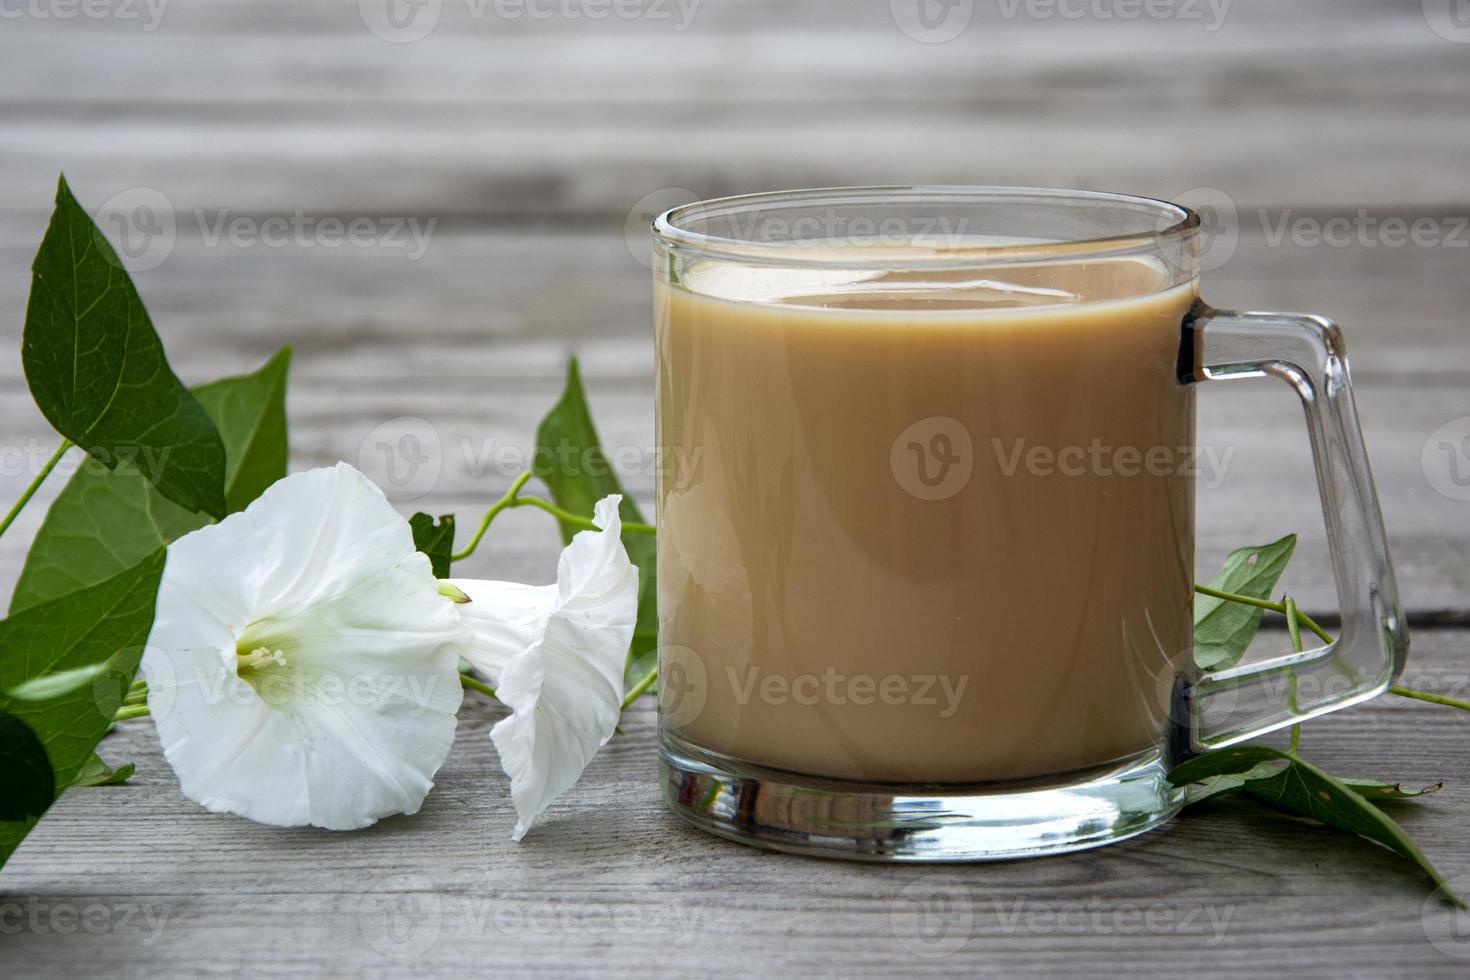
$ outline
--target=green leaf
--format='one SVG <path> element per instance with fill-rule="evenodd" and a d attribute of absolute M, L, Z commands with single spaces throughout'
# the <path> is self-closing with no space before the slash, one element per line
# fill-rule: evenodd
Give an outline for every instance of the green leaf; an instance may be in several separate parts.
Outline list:
<path fill-rule="evenodd" d="M 1195 805 L 1213 797 L 1241 790 L 1248 781 L 1274 775 L 1288 764 L 1280 759 L 1262 762 L 1242 773 L 1228 773 L 1207 777 L 1191 786 L 1187 799 L 1187 805 Z"/>
<path fill-rule="evenodd" d="M 1194 608 L 1194 654 L 1197 665 L 1203 670 L 1216 670 L 1232 666 L 1243 656 L 1259 628 L 1264 611 L 1260 608 L 1197 593 Z M 1268 599 L 1292 555 L 1297 540 L 1295 534 L 1290 534 L 1270 544 L 1238 549 L 1230 553 L 1220 571 L 1209 584 L 1214 589 L 1258 599 Z"/>
<path fill-rule="evenodd" d="M 100 582 L 138 563 L 155 550 L 210 522 L 208 516 L 189 511 L 163 497 L 130 465 L 110 470 L 89 462 L 78 470 L 53 502 L 31 546 L 11 601 L 12 613 Z M 216 424 L 228 451 L 226 495 L 232 509 L 243 505 L 285 473 L 288 447 L 284 415 L 285 381 L 291 350 L 284 348 L 252 374 L 216 380 L 195 390 Z"/>
<path fill-rule="evenodd" d="M 1226 748 L 1195 757 L 1169 771 L 1167 779 L 1176 786 L 1204 783 L 1209 789 L 1212 780 L 1238 778 L 1242 781 L 1225 789 L 1238 788 L 1249 797 L 1288 814 L 1302 817 L 1372 840 L 1418 865 L 1455 904 L 1465 908 L 1464 902 L 1449 890 L 1443 878 L 1401 826 L 1346 783 L 1292 754 L 1266 746 L 1250 745 Z"/>
<path fill-rule="evenodd" d="M 124 784 L 135 772 L 135 764 L 125 763 L 115 769 L 109 767 L 97 754 L 93 753 L 85 763 L 71 785 L 76 786 L 107 786 Z"/>
<path fill-rule="evenodd" d="M 442 515 L 437 524 L 429 514 L 416 513 L 409 520 L 415 547 L 429 557 L 435 577 L 441 579 L 449 577 L 455 528 L 453 515 Z"/>
<path fill-rule="evenodd" d="M 0 822 L 8 822 L 32 820 L 44 813 L 55 797 L 54 776 L 44 747 L 31 728 L 18 718 L 8 713 L 0 712 Z"/>
<path fill-rule="evenodd" d="M 224 516 L 225 450 L 219 433 L 201 405 L 176 377 L 131 280 L 104 237 L 61 178 L 50 224 L 32 265 L 32 284 L 23 332 L 22 360 L 29 388 L 41 412 L 60 433 L 110 468 L 129 460 L 170 500 L 189 510 Z"/>
<path fill-rule="evenodd" d="M 1341 782 L 1363 798 L 1372 802 L 1409 799 L 1431 794 L 1440 791 L 1443 787 L 1443 781 L 1418 787 L 1407 787 L 1400 783 L 1392 783 L 1380 780 L 1360 778 L 1340 778 Z"/>
<path fill-rule="evenodd" d="M 274 483 L 286 475 L 289 453 L 285 399 L 292 349 L 288 346 L 282 348 L 259 369 L 251 374 L 221 379 L 195 388 L 192 392 L 218 429 L 226 450 L 225 497 L 228 512 L 233 513 L 243 509 Z"/>
<path fill-rule="evenodd" d="M 1275 777 L 1291 764 L 1284 756 L 1273 749 L 1254 746 L 1245 746 L 1208 753 L 1172 770 L 1169 778 L 1178 785 L 1192 784 L 1187 804 L 1192 805 L 1221 794 L 1244 789 L 1247 783 Z M 1340 781 L 1364 799 L 1373 802 L 1409 799 L 1438 792 L 1443 786 L 1442 782 L 1419 787 L 1407 787 L 1403 784 L 1365 778 L 1339 778 Z"/>
<path fill-rule="evenodd" d="M 116 575 L 182 535 L 210 523 L 208 516 L 185 510 L 158 494 L 135 469 L 108 470 L 88 463 L 78 470 L 52 503 L 28 553 L 11 601 L 11 614 L 88 587 Z"/>
<path fill-rule="evenodd" d="M 113 724 L 113 717 L 137 669 L 153 621 L 157 590 L 166 556 L 160 549 L 135 567 L 85 590 L 23 610 L 0 622 L 0 691 L 10 691 L 35 677 L 65 673 L 101 663 L 109 664 L 91 683 L 42 701 L 23 701 L 0 694 L 0 709 L 25 722 L 44 746 L 56 787 L 69 786 L 87 765 L 99 740 Z M 0 822 L 0 866 L 4 863 L 36 822 L 34 818 Z M 0 787 L 8 784 L 9 776 L 0 776 Z"/>
<path fill-rule="evenodd" d="M 1329 826 L 1373 840 L 1416 864 L 1460 907 L 1465 908 L 1465 902 L 1450 891 L 1441 875 L 1404 830 L 1382 811 L 1341 781 L 1299 758 L 1292 758 L 1292 764 L 1275 776 L 1248 782 L 1243 789 L 1249 796 L 1285 812 L 1319 821 Z"/>
<path fill-rule="evenodd" d="M 587 404 L 575 356 L 568 361 L 566 384 L 561 398 L 538 426 L 534 473 L 547 485 L 557 506 L 579 515 L 592 515 L 595 504 L 608 494 L 622 494 L 620 514 L 624 522 L 646 523 L 635 503 L 623 489 L 603 451 Z M 639 570 L 639 597 L 637 621 L 629 653 L 626 685 L 629 689 L 640 681 L 656 658 L 645 656 L 657 648 L 657 624 L 655 572 L 656 546 L 651 534 L 625 533 L 622 539 L 631 561 Z M 563 540 L 568 542 L 580 528 L 560 521 Z"/>
<path fill-rule="evenodd" d="M 110 662 L 102 662 L 59 672 L 41 675 L 25 681 L 5 693 L 8 698 L 25 701 L 42 701 L 68 694 L 92 683 L 96 677 L 108 668 Z"/>
<path fill-rule="evenodd" d="M 1185 786 L 1214 777 L 1247 773 L 1261 764 L 1288 758 L 1282 751 L 1267 746 L 1253 745 L 1239 745 L 1207 752 L 1192 758 L 1174 767 L 1167 775 L 1168 780 L 1176 786 Z"/>

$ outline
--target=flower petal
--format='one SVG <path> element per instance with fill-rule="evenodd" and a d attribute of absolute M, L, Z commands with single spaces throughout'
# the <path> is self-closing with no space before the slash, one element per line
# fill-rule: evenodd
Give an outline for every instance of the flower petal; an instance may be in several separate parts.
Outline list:
<path fill-rule="evenodd" d="M 579 532 L 562 552 L 558 562 L 558 585 L 563 603 L 585 599 L 592 606 L 603 591 L 621 584 L 631 568 L 636 583 L 636 569 L 632 567 L 621 541 L 620 495 L 608 495 L 594 506 L 593 522 L 600 530 Z"/>
<path fill-rule="evenodd" d="M 557 585 L 533 586 L 510 582 L 463 579 L 453 579 L 449 582 L 468 596 L 471 602 L 459 604 L 456 609 L 469 632 L 469 643 L 461 654 L 473 667 L 486 675 L 493 683 L 498 683 L 502 673 L 516 657 L 539 642 L 548 620 L 559 604 Z"/>
<path fill-rule="evenodd" d="M 511 780 L 512 798 L 518 817 L 513 839 L 520 841 L 552 800 L 575 783 L 598 749 L 610 739 L 617 724 L 621 703 L 621 669 L 633 631 L 629 628 L 624 635 L 581 632 L 560 617 L 553 617 L 541 645 L 517 659 L 502 673 L 496 695 L 513 710 L 490 731 L 503 768 Z M 620 682 L 615 686 L 607 682 L 605 665 L 615 663 Z"/>
<path fill-rule="evenodd" d="M 520 840 L 553 798 L 574 784 L 599 747 L 612 736 L 620 713 L 625 662 L 637 615 L 638 574 L 621 544 L 616 495 L 597 504 L 594 520 L 602 530 L 580 532 L 564 550 L 559 563 L 554 605 L 547 610 L 545 594 L 520 587 L 518 592 L 501 583 L 454 581 L 473 601 L 458 608 L 463 617 L 484 599 L 487 609 L 509 607 L 520 601 L 523 614 L 516 626 L 493 636 L 493 643 L 483 642 L 486 630 L 472 626 L 477 637 L 471 662 L 497 662 L 497 697 L 511 708 L 512 714 L 495 725 L 490 733 L 512 785 L 512 796 L 518 818 L 514 839 Z M 503 666 L 498 666 L 517 643 L 521 646 Z"/>
<path fill-rule="evenodd" d="M 386 815 L 417 811 L 452 743 L 461 692 L 456 665 L 467 634 L 451 603 L 440 596 L 427 558 L 414 550 L 410 528 L 368 480 L 349 466 L 341 465 L 286 477 L 241 512 L 173 543 L 159 591 L 158 612 L 143 666 L 149 685 L 149 705 L 166 755 L 185 794 L 210 810 L 232 812 L 266 824 L 350 829 L 367 825 Z M 240 643 L 280 652 L 280 661 L 240 676 L 237 654 Z"/>
<path fill-rule="evenodd" d="M 257 520 L 256 540 L 270 545 L 260 560 L 258 612 L 280 617 L 312 606 L 394 566 L 415 551 L 410 526 L 367 477 L 345 462 L 331 467 L 312 470 L 278 481 L 245 511 Z"/>

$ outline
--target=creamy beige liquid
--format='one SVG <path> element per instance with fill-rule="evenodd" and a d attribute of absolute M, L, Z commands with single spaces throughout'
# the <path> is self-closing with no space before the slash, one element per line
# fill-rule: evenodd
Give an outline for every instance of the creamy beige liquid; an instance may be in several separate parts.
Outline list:
<path fill-rule="evenodd" d="M 657 287 L 659 483 L 658 584 L 666 727 L 694 746 L 764 765 L 824 776 L 903 782 L 971 782 L 1058 774 L 1136 755 L 1164 738 L 1171 678 L 1189 652 L 1193 553 L 1193 393 L 1175 379 L 1181 319 L 1194 296 L 1189 286 L 1165 289 L 1161 271 L 1131 259 L 1014 272 L 884 275 L 686 269 L 682 285 Z"/>

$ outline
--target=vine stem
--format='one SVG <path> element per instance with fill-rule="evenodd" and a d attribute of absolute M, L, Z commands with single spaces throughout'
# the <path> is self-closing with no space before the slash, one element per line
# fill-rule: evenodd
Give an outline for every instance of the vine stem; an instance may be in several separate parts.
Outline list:
<path fill-rule="evenodd" d="M 1398 685 L 1392 685 L 1389 689 L 1390 693 L 1403 697 L 1451 707 L 1470 712 L 1470 702 L 1446 696 L 1409 688 Z"/>
<path fill-rule="evenodd" d="M 539 508 L 565 522 L 590 530 L 601 530 L 591 519 L 577 515 L 563 509 L 548 501 L 536 496 L 523 496 L 516 499 L 512 506 L 531 506 Z M 651 525 L 634 522 L 624 522 L 621 526 L 624 532 L 653 535 L 657 530 Z"/>
<path fill-rule="evenodd" d="M 503 496 L 489 507 L 476 531 L 465 548 L 458 552 L 451 554 L 451 561 L 460 561 L 473 553 L 492 521 L 502 510 L 514 505 L 518 492 L 532 476 L 531 471 L 524 471 L 515 480 Z"/>
<path fill-rule="evenodd" d="M 461 685 L 467 689 L 474 690 L 491 698 L 496 698 L 496 691 L 494 687 L 484 683 L 464 672 L 460 672 Z"/>
<path fill-rule="evenodd" d="M 657 679 L 658 675 L 658 669 L 654 668 L 632 688 L 628 691 L 620 707 L 625 710 L 650 688 Z"/>
<path fill-rule="evenodd" d="M 1286 615 L 1286 603 L 1259 599 L 1215 589 L 1207 586 L 1197 584 L 1193 587 L 1198 593 L 1220 599 L 1240 603 Z M 1312 617 L 1297 610 L 1296 618 L 1300 625 L 1304 625 L 1326 643 L 1333 643 L 1333 639 Z"/>
<path fill-rule="evenodd" d="M 0 536 L 8 529 L 22 510 L 73 444 L 70 440 L 63 438 L 53 454 L 41 468 L 8 512 L 0 522 Z"/>
<path fill-rule="evenodd" d="M 1300 654 L 1304 649 L 1299 624 L 1300 614 L 1293 599 L 1288 596 L 1283 598 L 1283 602 L 1290 640 L 1294 651 Z M 1289 737 L 1288 753 L 1295 755 L 1298 748 L 1301 734 L 1301 723 L 1292 724 Z M 1291 711 L 1297 712 L 1296 693 L 1297 678 L 1294 672 L 1289 676 L 1288 705 Z"/>
<path fill-rule="evenodd" d="M 1224 600 L 1245 604 L 1287 615 L 1288 619 L 1288 628 L 1293 637 L 1293 646 L 1297 652 L 1302 652 L 1298 625 L 1304 625 L 1325 642 L 1331 643 L 1333 639 L 1315 620 L 1295 608 L 1295 603 L 1288 597 L 1278 603 L 1228 592 L 1197 584 L 1194 587 L 1196 592 Z M 1388 687 L 1388 692 L 1397 696 L 1455 708 L 1470 713 L 1470 701 L 1418 690 L 1395 684 Z"/>
<path fill-rule="evenodd" d="M 521 496 L 520 491 L 534 474 L 528 470 L 519 474 L 505 494 L 488 508 L 473 536 L 464 548 L 451 554 L 450 561 L 459 561 L 473 554 L 494 518 L 507 509 L 525 506 L 538 508 L 556 517 L 561 521 L 584 529 L 601 530 L 591 519 L 565 510 L 548 500 L 532 495 Z M 653 535 L 657 530 L 651 525 L 629 521 L 621 526 L 624 532 Z"/>

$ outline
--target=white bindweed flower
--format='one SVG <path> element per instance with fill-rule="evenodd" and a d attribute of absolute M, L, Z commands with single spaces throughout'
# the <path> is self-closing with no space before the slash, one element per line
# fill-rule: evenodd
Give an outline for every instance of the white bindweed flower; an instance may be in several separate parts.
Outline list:
<path fill-rule="evenodd" d="M 619 496 L 613 495 L 597 503 L 593 521 L 600 530 L 579 532 L 561 554 L 556 584 L 536 587 L 514 583 L 455 579 L 451 582 L 472 600 L 456 607 L 473 636 L 464 658 L 492 679 L 498 697 L 513 713 L 496 724 L 490 733 L 510 782 L 518 819 L 513 839 L 520 840 L 553 798 L 574 784 L 599 747 L 613 735 L 620 714 L 625 662 L 637 617 L 638 575 L 620 540 Z"/>
<path fill-rule="evenodd" d="M 457 662 L 468 635 L 453 604 L 440 595 L 428 558 L 415 550 L 409 525 L 367 478 L 346 463 L 285 477 L 242 511 L 171 544 L 158 598 L 156 619 L 142 665 L 163 750 L 186 795 L 211 811 L 235 813 L 266 824 L 349 829 L 364 827 L 387 815 L 417 812 L 453 742 L 462 693 Z"/>

